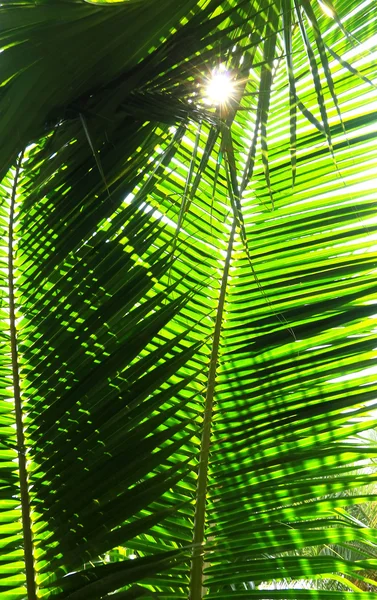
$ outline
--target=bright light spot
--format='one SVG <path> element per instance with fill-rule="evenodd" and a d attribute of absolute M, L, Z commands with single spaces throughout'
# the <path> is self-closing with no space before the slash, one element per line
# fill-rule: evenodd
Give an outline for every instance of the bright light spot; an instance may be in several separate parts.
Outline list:
<path fill-rule="evenodd" d="M 221 65 L 217 68 L 213 69 L 210 79 L 209 79 L 205 89 L 205 99 L 208 103 L 218 105 L 224 104 L 230 99 L 234 92 L 234 84 L 229 73 L 226 69 L 224 65 Z"/>
<path fill-rule="evenodd" d="M 319 0 L 319 4 L 324 13 L 331 18 L 334 18 L 334 13 L 332 9 L 326 4 L 322 2 Z"/>
<path fill-rule="evenodd" d="M 355 373 L 350 373 L 352 374 L 342 376 L 329 380 L 328 383 L 334 383 L 341 382 L 364 377 L 368 376 L 377 375 L 377 366 L 372 366 L 374 367 L 367 368 Z"/>
<path fill-rule="evenodd" d="M 323 345 L 315 346 L 307 349 L 307 351 L 310 351 L 320 349 L 326 348 L 331 346 L 331 344 L 325 344 Z"/>
<path fill-rule="evenodd" d="M 132 560 L 133 560 L 137 558 L 137 555 L 135 554 L 131 554 L 127 557 Z"/>

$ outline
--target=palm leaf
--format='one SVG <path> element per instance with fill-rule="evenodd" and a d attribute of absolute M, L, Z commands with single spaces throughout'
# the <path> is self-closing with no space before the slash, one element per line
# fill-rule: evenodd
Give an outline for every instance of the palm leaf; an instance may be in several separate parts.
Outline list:
<path fill-rule="evenodd" d="M 176 2 L 85 2 L 69 0 L 36 3 L 25 1 L 0 6 L 2 146 L 1 214 L 2 250 L 0 475 L 1 592 L 4 598 L 203 598 L 347 598 L 377 597 L 373 587 L 376 568 L 375 525 L 356 518 L 358 507 L 370 507 L 375 498 L 375 444 L 361 433 L 375 427 L 375 198 L 371 192 L 376 154 L 374 95 L 376 68 L 374 57 L 366 48 L 375 28 L 372 3 L 338 1 L 332 21 L 307 0 Z M 202 102 L 204 84 L 218 63 L 227 65 L 235 81 L 235 98 L 220 108 Z M 315 548 L 358 549 L 358 553 L 320 554 Z M 330 579 L 343 586 L 342 591 L 320 587 Z"/>

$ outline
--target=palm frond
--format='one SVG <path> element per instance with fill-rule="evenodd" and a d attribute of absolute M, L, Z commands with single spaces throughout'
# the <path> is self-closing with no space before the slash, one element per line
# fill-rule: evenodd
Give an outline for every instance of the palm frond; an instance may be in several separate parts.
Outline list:
<path fill-rule="evenodd" d="M 351 512 L 375 501 L 373 462 L 377 451 L 371 439 L 360 434 L 375 427 L 375 196 L 372 192 L 376 154 L 375 55 L 369 48 L 377 25 L 372 2 L 323 2 L 332 18 L 308 0 L 194 1 L 105 2 L 58 1 L 33 3 L 26 0 L 0 7 L 2 139 L 1 225 L 4 229 L 2 284 L 2 381 L 0 543 L 4 549 L 4 598 L 24 598 L 26 582 L 22 562 L 25 533 L 20 522 L 21 506 L 30 516 L 34 562 L 25 554 L 27 571 L 35 572 L 38 597 L 76 600 L 90 598 L 174 598 L 345 599 L 377 598 L 369 587 L 376 571 L 375 529 Z M 232 75 L 236 93 L 227 106 L 206 105 L 202 90 L 214 67 L 223 64 Z M 358 547 L 359 553 L 328 554 L 307 549 Z M 333 579 L 343 589 L 310 589 L 311 582 Z M 264 589 L 270 581 L 307 581 L 306 585 Z M 11 359 L 10 319 L 18 354 L 18 363 Z M 19 380 L 22 416 L 14 419 Z M 19 434 L 25 435 L 25 456 L 20 457 Z M 26 484 L 31 510 L 21 495 Z"/>

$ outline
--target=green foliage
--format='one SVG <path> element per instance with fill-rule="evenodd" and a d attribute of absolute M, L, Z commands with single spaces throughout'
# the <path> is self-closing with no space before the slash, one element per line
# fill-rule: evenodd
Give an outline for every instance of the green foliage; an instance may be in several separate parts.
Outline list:
<path fill-rule="evenodd" d="M 37 597 L 70 600 L 172 598 L 336 599 L 373 600 L 376 570 L 376 530 L 353 517 L 344 508 L 373 501 L 375 442 L 358 434 L 376 426 L 375 230 L 376 90 L 376 13 L 373 1 L 352 0 L 318 4 L 309 0 L 159 0 L 112 2 L 10 0 L 0 7 L 1 147 L 0 226 L 2 230 L 0 395 L 0 600 L 34 597 L 26 588 L 25 567 L 35 571 Z M 213 67 L 225 63 L 235 82 L 235 94 L 226 106 L 214 107 L 203 102 L 203 89 Z M 28 489 L 35 566 L 23 552 L 27 525 L 21 517 L 20 498 Z M 340 591 L 327 590 L 313 580 L 341 579 Z M 17 383 L 21 389 L 23 424 L 15 417 Z M 9 324 L 17 329 L 18 363 L 14 358 Z M 270 581 L 299 581 L 297 585 L 265 589 Z M 7 274 L 9 235 L 14 268 Z M 20 426 L 26 437 L 25 449 L 18 446 Z M 29 481 L 19 472 L 25 457 Z M 16 312 L 9 301 L 14 286 Z"/>

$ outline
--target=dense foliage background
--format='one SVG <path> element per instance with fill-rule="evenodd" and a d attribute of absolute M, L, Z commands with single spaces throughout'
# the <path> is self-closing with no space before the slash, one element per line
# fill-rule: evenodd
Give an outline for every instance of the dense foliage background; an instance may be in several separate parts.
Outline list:
<path fill-rule="evenodd" d="M 317 599 L 377 598 L 375 513 L 376 339 L 376 104 L 377 10 L 374 0 L 320 0 L 126 0 L 119 2 L 68 0 L 9 0 L 0 6 L 1 221 L 0 488 L 0 599 L 42 598 L 81 599 L 188 598 Z M 225 65 L 234 83 L 234 96 L 222 107 L 206 103 L 204 89 L 213 69 Z"/>

